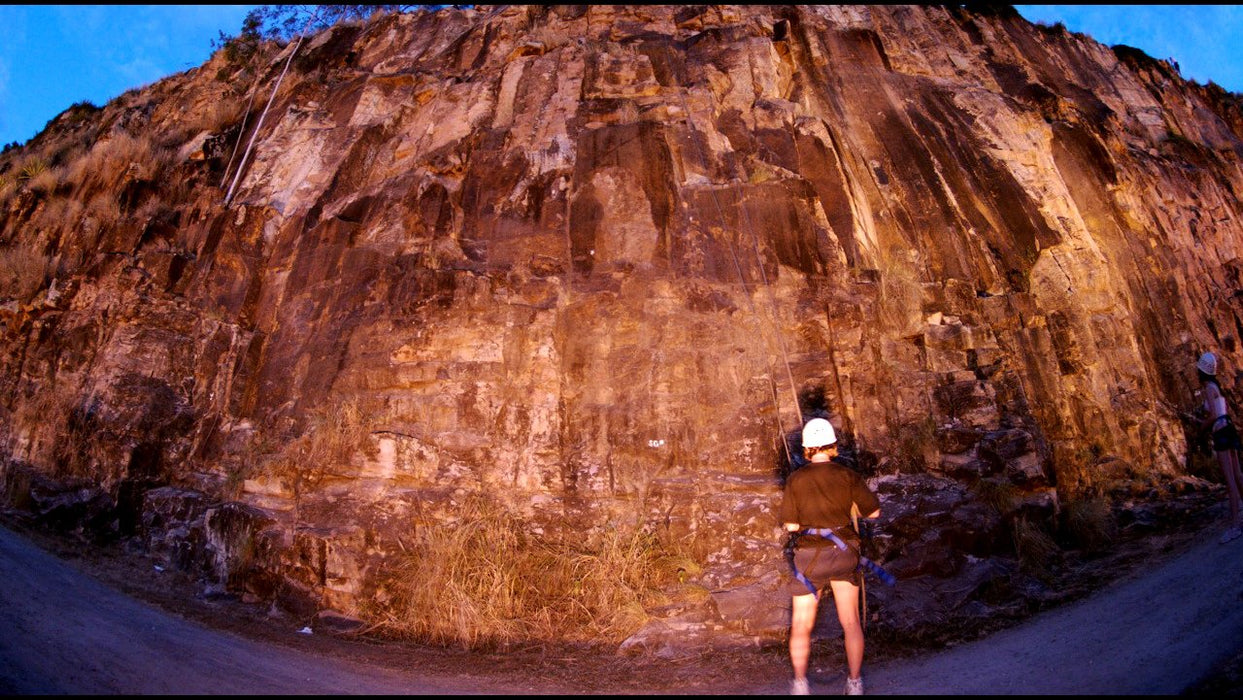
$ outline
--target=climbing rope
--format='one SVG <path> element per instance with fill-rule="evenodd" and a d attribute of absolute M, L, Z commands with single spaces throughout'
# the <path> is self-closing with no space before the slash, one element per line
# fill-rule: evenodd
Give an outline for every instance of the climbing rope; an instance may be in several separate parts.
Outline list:
<path fill-rule="evenodd" d="M 771 324 L 774 328 L 800 426 L 803 422 L 803 417 L 786 345 L 779 326 L 779 313 L 776 300 L 765 270 L 758 237 L 748 209 L 745 205 L 738 178 L 733 178 L 737 202 L 743 221 L 743 226 L 751 238 L 756 257 L 758 272 L 772 311 Z M 784 549 L 786 558 L 792 573 L 811 593 L 819 595 L 817 589 L 798 569 L 795 563 L 795 543 L 800 533 L 827 538 L 842 551 L 852 550 L 858 557 L 858 570 L 874 575 L 887 585 L 894 586 L 897 579 L 882 567 L 845 542 L 829 528 L 807 528 L 791 534 Z M 750 307 L 757 320 L 763 319 L 748 289 L 746 279 L 732 241 L 727 238 L 727 245 L 744 292 L 747 296 Z M 686 97 L 686 90 L 678 86 L 678 96 L 692 134 L 703 134 L 697 127 Z M 866 597 L 864 577 L 860 577 L 861 618 L 866 626 Z M 725 215 L 715 190 L 710 190 L 719 219 L 724 227 Z M 794 463 L 783 428 L 781 439 L 789 465 Z M 774 381 L 771 386 L 774 404 L 777 408 L 777 420 L 780 428 L 780 409 Z M 857 505 L 852 504 L 852 523 L 857 533 L 859 513 Z M 671 70 L 673 66 L 668 46 L 664 45 L 665 54 Z M 699 151 L 701 162 L 709 162 L 700 144 Z"/>
<path fill-rule="evenodd" d="M 744 225 L 754 242 L 760 278 L 766 290 L 776 317 L 776 305 L 760 254 L 758 239 L 744 203 L 741 190 L 735 177 L 734 184 L 738 206 L 744 217 Z M 756 306 L 732 240 L 727 236 L 725 241 L 753 316 L 759 321 L 765 320 Z M 804 421 L 792 372 L 787 349 L 778 328 L 777 337 L 789 384 L 795 410 L 801 426 Z M 695 134 L 705 134 L 697 127 L 683 87 L 678 84 L 676 91 L 693 138 Z M 770 385 L 777 416 L 778 428 L 781 434 L 781 442 L 786 453 L 787 462 L 792 465 L 793 461 L 784 429 L 781 423 L 780 408 L 774 380 Z M 720 223 L 725 226 L 726 218 L 715 189 L 709 189 Z M 671 70 L 674 63 L 667 44 L 662 47 Z M 697 144 L 701 162 L 708 163 L 707 155 L 701 145 Z M 767 340 L 768 336 L 761 321 L 761 330 Z M 769 365 L 770 375 L 775 374 L 770 360 Z M 773 325 L 777 323 L 774 318 Z"/>

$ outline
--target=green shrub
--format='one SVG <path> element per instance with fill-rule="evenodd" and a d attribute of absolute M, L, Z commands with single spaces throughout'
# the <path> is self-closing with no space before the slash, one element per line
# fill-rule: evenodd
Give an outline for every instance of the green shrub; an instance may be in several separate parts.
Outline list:
<path fill-rule="evenodd" d="M 18 178 L 19 182 L 27 183 L 47 171 L 48 167 L 45 161 L 36 157 L 25 162 L 19 171 Z"/>

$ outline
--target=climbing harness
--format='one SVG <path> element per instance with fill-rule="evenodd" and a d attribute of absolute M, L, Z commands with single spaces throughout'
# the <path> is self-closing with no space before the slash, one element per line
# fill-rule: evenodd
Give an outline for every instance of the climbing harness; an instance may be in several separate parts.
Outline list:
<path fill-rule="evenodd" d="M 855 551 L 859 556 L 859 561 L 857 569 L 874 575 L 887 585 L 892 586 L 896 584 L 896 578 L 880 566 L 860 553 L 836 534 L 831 528 L 805 528 L 789 534 L 784 550 L 786 559 L 795 579 L 801 582 L 813 594 L 818 594 L 818 588 L 797 569 L 794 558 L 795 550 L 795 543 L 800 535 L 810 535 L 829 539 L 840 551 Z"/>

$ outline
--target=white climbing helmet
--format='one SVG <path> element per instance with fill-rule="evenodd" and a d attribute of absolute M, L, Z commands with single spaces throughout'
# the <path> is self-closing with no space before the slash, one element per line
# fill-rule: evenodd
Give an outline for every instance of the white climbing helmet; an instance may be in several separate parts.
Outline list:
<path fill-rule="evenodd" d="M 1217 367 L 1217 357 L 1211 352 L 1206 352 L 1200 356 L 1196 364 L 1197 369 L 1206 374 L 1211 376 L 1215 376 Z"/>
<path fill-rule="evenodd" d="M 808 448 L 822 447 L 835 444 L 837 440 L 833 426 L 828 420 L 821 418 L 813 418 L 806 423 L 802 433 L 802 441 L 803 447 Z"/>

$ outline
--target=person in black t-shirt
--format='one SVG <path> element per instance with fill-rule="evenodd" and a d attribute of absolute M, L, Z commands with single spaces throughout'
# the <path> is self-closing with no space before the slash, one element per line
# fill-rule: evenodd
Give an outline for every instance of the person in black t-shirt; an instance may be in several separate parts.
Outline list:
<path fill-rule="evenodd" d="M 779 515 L 786 532 L 795 533 L 808 529 L 830 529 L 846 546 L 844 551 L 831 539 L 810 534 L 800 534 L 795 544 L 794 566 L 810 584 L 797 579 L 791 580 L 792 610 L 789 650 L 794 676 L 791 687 L 791 694 L 810 694 L 806 675 L 810 651 L 810 638 L 817 614 L 820 593 L 826 585 L 831 589 L 838 617 L 843 630 L 849 672 L 845 694 L 863 694 L 861 672 L 864 647 L 864 637 L 859 607 L 859 536 L 851 526 L 855 512 L 874 519 L 880 515 L 880 500 L 867 486 L 862 477 L 850 469 L 831 460 L 837 456 L 836 435 L 830 422 L 822 418 L 812 418 L 803 428 L 803 450 L 808 463 L 791 474 L 786 483 Z"/>

